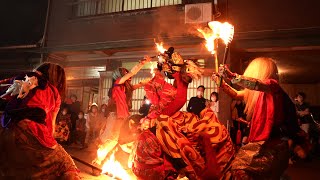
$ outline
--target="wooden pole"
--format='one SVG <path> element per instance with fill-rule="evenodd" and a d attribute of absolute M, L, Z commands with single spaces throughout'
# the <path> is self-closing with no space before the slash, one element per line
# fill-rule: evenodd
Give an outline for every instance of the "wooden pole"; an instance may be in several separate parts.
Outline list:
<path fill-rule="evenodd" d="M 72 159 L 81 163 L 91 168 L 99 171 L 102 172 L 102 169 L 93 165 L 89 163 L 74 156 L 70 155 Z"/>

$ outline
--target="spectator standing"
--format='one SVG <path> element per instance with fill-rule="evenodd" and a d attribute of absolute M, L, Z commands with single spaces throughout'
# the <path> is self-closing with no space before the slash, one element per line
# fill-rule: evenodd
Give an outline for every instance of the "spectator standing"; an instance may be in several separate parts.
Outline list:
<path fill-rule="evenodd" d="M 198 116 L 199 116 L 201 111 L 206 108 L 206 100 L 203 96 L 205 88 L 203 85 L 200 85 L 197 89 L 197 96 L 191 98 L 188 105 L 187 110 L 189 112 L 196 114 Z"/>
<path fill-rule="evenodd" d="M 210 100 L 208 104 L 209 104 L 209 108 L 214 112 L 217 118 L 218 118 L 219 106 L 218 97 L 218 93 L 216 92 L 212 92 L 210 96 Z"/>
<path fill-rule="evenodd" d="M 103 115 L 98 111 L 98 107 L 95 103 L 90 107 L 90 111 L 88 114 L 86 124 L 87 130 L 86 139 L 86 143 L 95 141 L 99 137 L 101 128 L 102 128 L 105 121 L 105 119 Z"/>
<path fill-rule="evenodd" d="M 85 143 L 86 133 L 87 129 L 86 128 L 86 119 L 84 117 L 84 112 L 82 111 L 80 111 L 78 115 L 78 120 L 77 118 L 76 125 L 75 142 L 80 141 L 80 143 L 83 148 L 88 146 Z"/>
<path fill-rule="evenodd" d="M 71 117 L 70 116 L 71 120 L 71 142 L 75 142 L 75 138 L 76 124 L 76 120 L 78 119 L 78 115 L 80 111 L 80 103 L 81 102 L 77 101 L 77 96 L 73 94 L 73 95 L 70 96 L 71 102 L 72 103 L 67 106 L 69 106 L 69 110 Z"/>
<path fill-rule="evenodd" d="M 308 104 L 305 101 L 306 96 L 305 93 L 301 92 L 298 92 L 296 96 L 295 95 L 296 108 L 299 121 L 301 129 L 305 131 L 308 135 L 309 132 L 310 122 L 310 108 Z"/>
<path fill-rule="evenodd" d="M 142 105 L 139 110 L 139 112 L 142 116 L 143 114 L 143 117 L 147 116 L 150 108 L 151 106 L 150 99 L 149 101 L 145 95 L 144 97 L 144 101 L 143 99 Z"/>
<path fill-rule="evenodd" d="M 106 119 L 107 117 L 110 112 L 108 112 L 108 108 L 106 104 L 102 104 L 100 110 L 100 112 Z"/>
<path fill-rule="evenodd" d="M 68 114 L 68 109 L 69 108 L 65 107 L 60 112 L 57 117 L 56 121 L 56 125 L 55 129 L 54 138 L 60 143 L 65 143 L 69 144 L 70 142 L 70 135 L 71 123 L 70 114 Z"/>

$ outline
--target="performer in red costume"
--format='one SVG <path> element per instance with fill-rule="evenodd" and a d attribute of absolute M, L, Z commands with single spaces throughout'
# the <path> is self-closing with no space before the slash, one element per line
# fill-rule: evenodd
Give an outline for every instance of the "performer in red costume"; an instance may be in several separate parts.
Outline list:
<path fill-rule="evenodd" d="M 249 143 L 241 147 L 232 164 L 232 172 L 235 179 L 259 179 L 262 177 L 269 179 L 279 179 L 281 175 L 287 167 L 289 158 L 289 152 L 287 138 L 296 139 L 299 128 L 295 114 L 295 109 L 293 104 L 288 96 L 279 85 L 278 69 L 273 59 L 260 57 L 253 60 L 248 66 L 243 75 L 239 75 L 230 71 L 227 67 L 220 67 L 220 75 L 229 80 L 234 84 L 241 85 L 244 89 L 240 91 L 236 90 L 223 81 L 221 88 L 233 98 L 246 101 L 245 112 L 250 123 Z M 214 74 L 213 78 L 217 83 L 220 78 Z"/>
<path fill-rule="evenodd" d="M 125 68 L 121 67 L 113 71 L 112 75 L 113 81 L 112 86 L 109 91 L 108 95 L 110 99 L 108 105 L 108 109 L 112 112 L 108 118 L 108 121 L 102 132 L 99 137 L 100 144 L 105 144 L 102 146 L 106 146 L 109 144 L 109 140 L 113 140 L 118 141 L 118 137 L 120 129 L 125 120 L 129 117 L 130 114 L 129 111 L 132 105 L 132 95 L 134 90 L 139 88 L 145 85 L 151 79 L 148 78 L 134 85 L 131 84 L 131 78 L 139 72 L 145 64 L 151 61 L 151 58 L 148 56 L 144 56 L 146 57 L 142 60 L 129 71 Z M 114 115 L 113 111 L 115 113 L 115 117 Z"/>
<path fill-rule="evenodd" d="M 203 71 L 193 60 L 184 60 L 180 54 L 174 51 L 174 47 L 172 47 L 162 55 L 161 54 L 161 58 L 166 59 L 165 62 L 158 63 L 158 68 L 153 71 L 155 71 L 155 75 L 153 79 L 145 85 L 146 95 L 151 102 L 152 105 L 149 111 L 147 118 L 149 120 L 157 118 L 161 114 L 170 116 L 180 110 L 187 101 L 187 94 L 188 84 L 192 82 L 192 79 L 199 79 Z M 174 79 L 173 85 L 167 83 L 161 73 L 162 70 L 169 79 Z"/>
<path fill-rule="evenodd" d="M 131 79 L 144 65 L 146 63 L 151 61 L 150 57 L 146 56 L 145 59 L 142 60 L 135 66 L 129 71 L 126 69 L 121 67 L 114 71 L 112 75 L 113 77 L 113 82 L 112 87 L 109 92 L 109 94 L 116 106 L 117 118 L 127 118 L 129 115 L 129 109 L 131 109 L 132 103 L 131 104 L 133 90 L 137 89 L 144 85 L 144 84 L 150 80 L 150 79 L 143 81 L 138 84 L 134 85 L 131 84 Z"/>
<path fill-rule="evenodd" d="M 151 120 L 144 119 L 144 125 L 151 128 L 147 129 L 139 136 L 137 141 L 132 170 L 139 179 L 176 179 L 178 174 L 183 174 L 190 179 L 216 179 L 222 177 L 229 178 L 224 174 L 230 166 L 230 162 L 234 154 L 234 149 L 226 128 L 219 122 L 214 113 L 209 107 L 203 110 L 199 118 L 191 113 L 179 111 L 186 101 L 188 83 L 193 79 L 197 78 L 201 73 L 201 69 L 199 69 L 193 61 L 184 61 L 178 53 L 173 53 L 159 69 L 165 71 L 168 76 L 175 79 L 174 85 L 165 82 L 159 71 L 157 71 L 155 76 L 145 87 L 146 93 L 153 105 L 147 117 Z"/>
<path fill-rule="evenodd" d="M 0 129 L 0 161 L 6 163 L 1 163 L 0 168 L 0 175 L 3 177 L 15 177 L 15 179 L 80 179 L 77 168 L 71 158 L 62 147 L 57 143 L 53 137 L 53 132 L 55 124 L 55 120 L 60 107 L 61 101 L 60 96 L 64 97 L 65 85 L 65 76 L 64 69 L 59 65 L 51 63 L 43 63 L 33 72 L 27 73 L 23 80 L 16 81 L 12 88 L 9 88 L 6 94 L 13 96 L 6 107 L 5 114 L 2 119 L 2 127 Z"/>

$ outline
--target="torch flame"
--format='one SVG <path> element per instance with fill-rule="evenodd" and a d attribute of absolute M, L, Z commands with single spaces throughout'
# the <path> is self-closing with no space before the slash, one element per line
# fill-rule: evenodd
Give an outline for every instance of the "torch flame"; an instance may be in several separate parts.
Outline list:
<path fill-rule="evenodd" d="M 214 31 L 212 32 L 216 32 L 218 38 L 222 39 L 223 41 L 226 45 L 230 43 L 232 41 L 234 33 L 234 26 L 227 22 L 222 23 L 217 21 L 212 21 L 208 23 L 209 27 Z"/>
<path fill-rule="evenodd" d="M 205 29 L 197 29 L 203 36 L 206 40 L 206 45 L 205 45 L 209 52 L 211 52 L 211 54 L 214 54 L 215 52 L 215 44 L 214 42 L 216 38 L 217 38 L 215 33 L 213 33 L 213 31 L 207 28 Z"/>
<path fill-rule="evenodd" d="M 163 42 L 159 42 L 161 43 L 155 43 L 158 51 L 161 53 L 163 53 L 167 50 L 163 47 Z"/>
<path fill-rule="evenodd" d="M 228 44 L 232 41 L 234 34 L 234 26 L 228 23 L 228 22 L 224 22 L 226 23 L 221 24 L 220 31 L 220 38 L 223 40 L 226 45 Z"/>
<path fill-rule="evenodd" d="M 210 28 L 201 29 L 197 29 L 203 36 L 205 38 L 206 42 L 206 46 L 209 52 L 211 52 L 212 55 L 213 53 L 214 55 L 215 51 L 214 41 L 219 38 L 223 40 L 223 42 L 227 45 L 232 41 L 234 33 L 234 26 L 228 23 L 229 22 L 222 23 L 218 21 L 212 21 L 208 23 L 208 25 Z"/>
<path fill-rule="evenodd" d="M 150 67 L 150 72 L 152 76 L 152 79 L 155 75 L 155 71 L 154 70 L 157 66 L 157 64 L 156 63 L 152 63 Z"/>

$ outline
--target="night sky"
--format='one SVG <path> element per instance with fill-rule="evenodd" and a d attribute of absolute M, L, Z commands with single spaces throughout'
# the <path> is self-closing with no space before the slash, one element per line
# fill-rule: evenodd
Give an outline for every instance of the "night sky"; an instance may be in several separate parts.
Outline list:
<path fill-rule="evenodd" d="M 0 0 L 0 21 L 1 25 L 0 32 L 0 46 L 26 45 L 31 44 L 36 44 L 41 38 L 43 34 L 46 16 L 47 2 L 46 0 Z"/>

